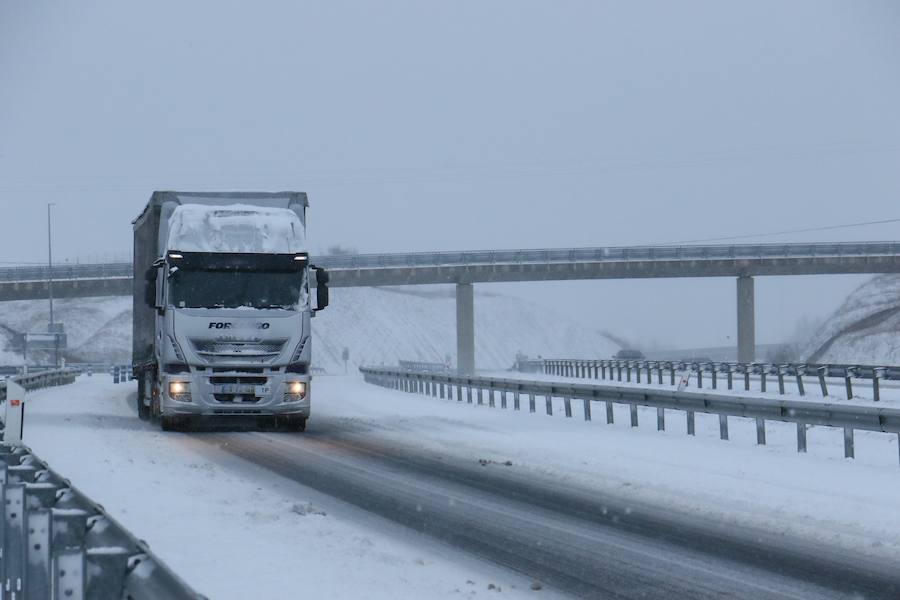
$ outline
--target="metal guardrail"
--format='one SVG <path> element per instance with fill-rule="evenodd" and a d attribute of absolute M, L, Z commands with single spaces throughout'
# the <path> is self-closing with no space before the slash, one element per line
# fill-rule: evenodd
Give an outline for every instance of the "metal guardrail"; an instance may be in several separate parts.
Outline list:
<path fill-rule="evenodd" d="M 521 410 L 521 396 L 527 396 L 529 412 L 536 413 L 536 398 L 544 397 L 546 414 L 553 415 L 553 398 L 562 398 L 566 417 L 572 417 L 572 400 L 582 401 L 585 421 L 592 421 L 592 402 L 604 402 L 607 423 L 614 423 L 613 404 L 630 405 L 631 427 L 638 427 L 638 407 L 643 406 L 657 409 L 657 430 L 665 430 L 666 410 L 677 410 L 685 413 L 688 435 L 695 435 L 695 412 L 719 415 L 720 439 L 728 440 L 728 417 L 742 417 L 756 419 L 757 444 L 766 444 L 766 420 L 796 423 L 798 452 L 807 452 L 807 429 L 813 425 L 843 429 L 845 457 L 854 458 L 854 431 L 859 430 L 897 434 L 900 444 L 900 409 L 798 400 L 753 397 L 667 389 L 641 388 L 603 384 L 591 384 L 431 374 L 376 367 L 360 367 L 366 382 L 392 389 L 449 399 L 464 400 L 471 404 L 475 394 L 478 404 L 484 404 L 485 396 L 490 407 L 496 407 L 496 395 L 500 394 L 500 407 L 506 409 L 510 393 L 514 410 Z"/>
<path fill-rule="evenodd" d="M 0 493 L 5 509 L 0 525 L 2 532 L 2 558 L 0 562 L 0 582 L 5 593 L 2 597 L 21 599 L 124 600 L 198 600 L 204 597 L 194 591 L 150 551 L 146 543 L 138 540 L 105 512 L 103 508 L 88 498 L 23 446 L 0 445 Z"/>
<path fill-rule="evenodd" d="M 879 257 L 900 255 L 900 242 L 860 242 L 854 243 L 708 245 L 636 246 L 517 250 L 441 252 L 342 255 L 316 257 L 314 262 L 324 268 L 339 270 L 457 266 L 507 265 L 548 263 L 666 261 L 678 260 L 769 259 Z M 133 266 L 128 262 L 120 263 L 53 265 L 53 279 L 80 279 L 131 278 Z M 49 275 L 47 266 L 0 267 L 0 282 L 41 281 L 47 280 Z"/>
<path fill-rule="evenodd" d="M 669 361 L 646 361 L 571 359 L 528 359 L 517 362 L 515 368 L 521 372 L 537 372 L 551 375 L 584 379 L 624 381 L 629 382 L 642 383 L 642 372 L 646 383 L 653 383 L 654 373 L 657 385 L 677 385 L 677 373 L 687 371 L 694 375 L 697 387 L 702 389 L 704 385 L 704 374 L 709 374 L 709 381 L 712 389 L 718 389 L 719 375 L 724 375 L 727 389 L 733 390 L 735 374 L 742 378 L 745 391 L 751 391 L 751 375 L 759 377 L 761 392 L 767 392 L 768 376 L 775 377 L 780 395 L 785 395 L 785 377 L 794 378 L 800 395 L 806 396 L 804 376 L 816 378 L 823 396 L 829 396 L 827 377 L 843 378 L 847 399 L 853 399 L 853 379 L 871 380 L 874 401 L 880 401 L 880 380 L 900 380 L 900 366 L 883 366 L 836 364 L 806 364 L 796 363 L 782 364 L 758 363 Z"/>
<path fill-rule="evenodd" d="M 75 368 L 66 368 L 62 369 L 58 369 L 43 371 L 26 375 L 18 375 L 10 378 L 28 391 L 41 388 L 68 384 L 73 383 L 81 371 Z M 0 402 L 6 401 L 6 383 L 0 380 Z"/>
<path fill-rule="evenodd" d="M 399 360 L 398 363 L 401 370 L 429 373 L 448 373 L 453 369 L 450 365 L 443 363 Z"/>

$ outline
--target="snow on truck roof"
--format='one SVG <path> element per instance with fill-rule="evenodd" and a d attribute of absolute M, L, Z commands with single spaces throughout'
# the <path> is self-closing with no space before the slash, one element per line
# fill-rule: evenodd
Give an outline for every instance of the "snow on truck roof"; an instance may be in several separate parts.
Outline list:
<path fill-rule="evenodd" d="M 297 213 L 290 209 L 238 204 L 223 206 L 192 204 L 184 204 L 175 208 L 169 220 L 169 233 L 167 249 L 188 252 L 267 253 L 287 254 L 307 251 L 305 229 Z"/>

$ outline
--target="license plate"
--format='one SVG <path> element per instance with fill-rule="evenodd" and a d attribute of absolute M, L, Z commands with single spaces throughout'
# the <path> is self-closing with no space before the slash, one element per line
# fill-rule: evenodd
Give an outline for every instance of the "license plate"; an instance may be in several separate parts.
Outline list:
<path fill-rule="evenodd" d="M 267 396 L 271 394 L 271 386 L 256 386 L 254 392 L 255 396 L 260 397 Z"/>
<path fill-rule="evenodd" d="M 223 384 L 214 388 L 214 392 L 225 394 L 247 395 L 254 394 L 257 386 L 243 384 Z"/>

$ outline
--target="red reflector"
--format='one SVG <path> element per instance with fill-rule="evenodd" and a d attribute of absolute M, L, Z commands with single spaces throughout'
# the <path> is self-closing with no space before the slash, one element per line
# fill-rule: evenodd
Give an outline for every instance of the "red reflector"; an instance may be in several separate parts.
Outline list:
<path fill-rule="evenodd" d="M 21 400 L 15 399 L 11 399 L 10 402 L 11 406 L 18 406 L 21 404 Z"/>

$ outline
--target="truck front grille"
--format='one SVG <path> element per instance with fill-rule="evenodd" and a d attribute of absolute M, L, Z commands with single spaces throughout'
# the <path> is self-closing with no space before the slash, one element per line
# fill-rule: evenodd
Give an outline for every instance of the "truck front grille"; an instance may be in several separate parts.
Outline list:
<path fill-rule="evenodd" d="M 207 340 L 191 340 L 195 352 L 212 364 L 232 363 L 251 363 L 263 364 L 274 361 L 281 353 L 287 341 L 286 339 L 260 341 L 230 341 L 226 342 Z"/>

